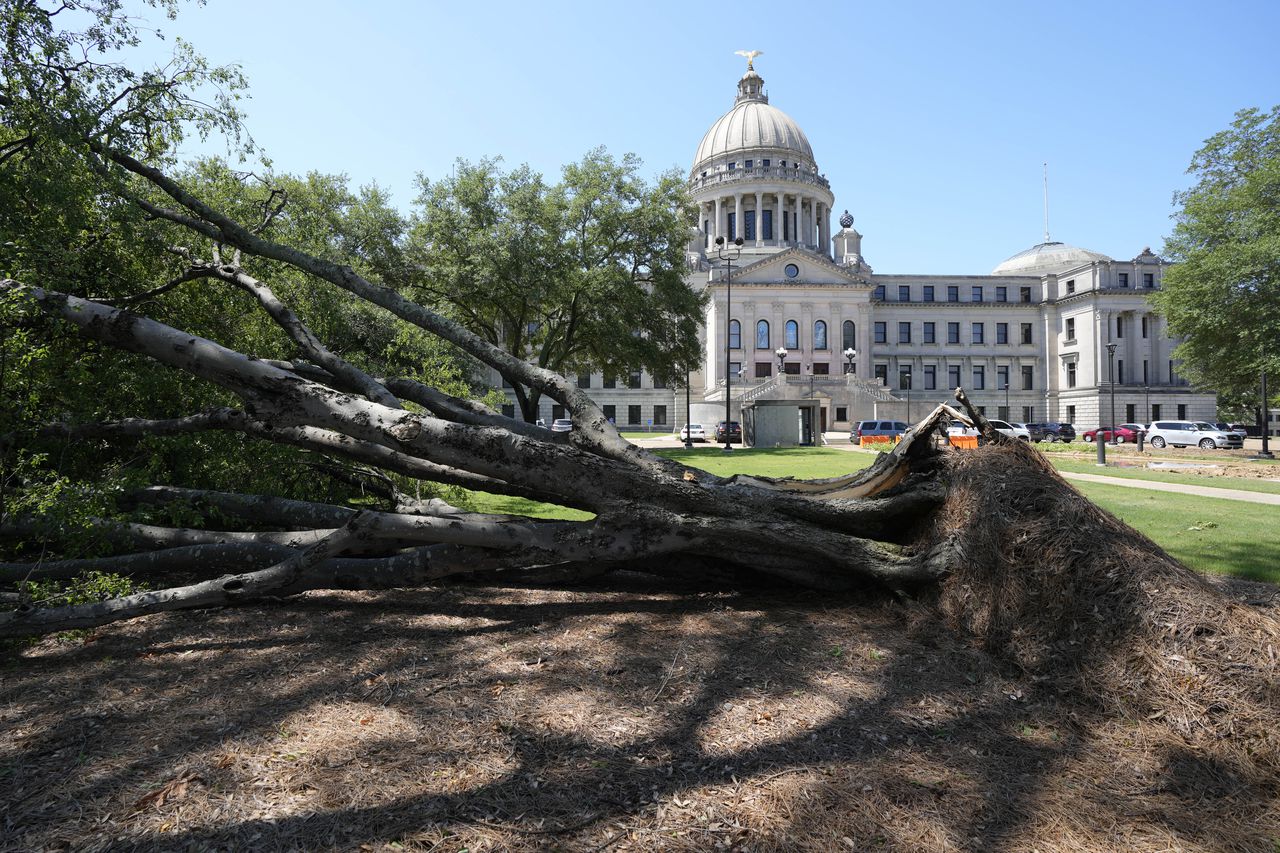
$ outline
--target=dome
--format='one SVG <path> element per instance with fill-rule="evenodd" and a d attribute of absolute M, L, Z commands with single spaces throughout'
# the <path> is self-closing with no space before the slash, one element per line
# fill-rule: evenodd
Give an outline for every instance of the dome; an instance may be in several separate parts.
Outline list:
<path fill-rule="evenodd" d="M 762 94 L 763 80 L 754 70 L 749 70 L 738 83 L 739 94 L 733 108 L 714 123 L 704 136 L 697 150 L 692 171 L 696 174 L 707 162 L 726 158 L 732 153 L 766 149 L 775 152 L 791 152 L 810 166 L 814 165 L 813 153 L 809 142 L 795 121 L 782 111 L 768 104 L 768 95 Z"/>
<path fill-rule="evenodd" d="M 1019 275 L 1036 276 L 1063 271 L 1096 261 L 1112 261 L 1108 256 L 1059 242 L 1044 242 L 1012 256 L 993 269 L 992 275 Z"/>

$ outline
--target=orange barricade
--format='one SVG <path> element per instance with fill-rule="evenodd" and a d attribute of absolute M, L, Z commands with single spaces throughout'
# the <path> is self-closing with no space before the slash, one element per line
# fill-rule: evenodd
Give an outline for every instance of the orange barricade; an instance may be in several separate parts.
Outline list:
<path fill-rule="evenodd" d="M 868 446 L 878 444 L 896 445 L 900 440 L 902 436 L 863 436 L 860 440 L 861 446 Z"/>
<path fill-rule="evenodd" d="M 950 444 L 955 448 L 960 449 L 976 449 L 978 446 L 978 436 L 965 436 L 957 435 L 949 437 Z"/>

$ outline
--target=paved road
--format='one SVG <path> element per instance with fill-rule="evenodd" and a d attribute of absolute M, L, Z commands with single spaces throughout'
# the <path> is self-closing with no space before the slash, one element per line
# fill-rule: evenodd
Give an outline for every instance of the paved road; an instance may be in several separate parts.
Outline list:
<path fill-rule="evenodd" d="M 1267 493 L 1185 484 L 1123 478 L 1084 473 L 1060 472 L 1061 476 L 1067 479 L 1125 487 L 1136 488 L 1250 502 L 1280 506 L 1280 494 Z"/>

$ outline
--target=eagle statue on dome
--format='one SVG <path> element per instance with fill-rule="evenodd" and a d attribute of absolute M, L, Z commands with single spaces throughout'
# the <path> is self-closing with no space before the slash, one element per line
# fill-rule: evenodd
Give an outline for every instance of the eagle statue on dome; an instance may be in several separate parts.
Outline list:
<path fill-rule="evenodd" d="M 754 71 L 753 62 L 754 58 L 763 54 L 763 51 L 757 50 L 740 50 L 735 51 L 735 55 L 746 57 L 748 61 L 748 71 Z"/>

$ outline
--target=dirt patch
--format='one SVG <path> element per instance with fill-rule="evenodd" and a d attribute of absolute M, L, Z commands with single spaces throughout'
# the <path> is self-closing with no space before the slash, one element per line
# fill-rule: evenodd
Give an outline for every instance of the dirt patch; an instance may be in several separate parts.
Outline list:
<path fill-rule="evenodd" d="M 1280 837 L 1276 787 L 1242 776 L 1197 744 L 1141 719 L 1116 718 L 1045 681 L 1025 677 L 947 629 L 924 606 L 818 593 L 660 591 L 639 580 L 615 579 L 609 584 L 566 591 L 464 589 L 309 595 L 286 604 L 228 612 L 155 616 L 104 630 L 87 644 L 46 641 L 9 660 L 0 687 L 0 792 L 5 850 L 75 849 L 462 850 L 1262 850 Z M 1254 584 L 1229 590 L 1246 608 L 1275 608 L 1275 588 Z"/>

